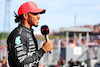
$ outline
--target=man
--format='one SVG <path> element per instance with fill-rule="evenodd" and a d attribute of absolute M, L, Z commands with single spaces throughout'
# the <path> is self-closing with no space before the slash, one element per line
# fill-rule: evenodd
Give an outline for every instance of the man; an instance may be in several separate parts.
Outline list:
<path fill-rule="evenodd" d="M 43 55 L 43 54 L 48 52 L 51 51 L 52 47 L 51 41 L 50 40 L 44 43 L 42 47 L 42 49 L 41 47 L 38 51 L 38 46 L 37 41 L 33 33 L 33 31 L 32 26 L 33 26 L 37 27 L 39 22 L 38 22 L 40 18 L 40 15 L 38 14 L 42 14 L 45 13 L 46 10 L 44 9 L 39 9 L 34 2 L 27 2 L 23 4 L 19 7 L 18 11 L 18 15 L 15 14 L 16 19 L 15 20 L 16 23 L 19 23 L 19 26 L 12 31 L 8 38 L 7 42 L 8 48 L 7 46 L 8 50 L 8 59 L 10 67 L 38 67 L 38 64 L 40 59 Z"/>

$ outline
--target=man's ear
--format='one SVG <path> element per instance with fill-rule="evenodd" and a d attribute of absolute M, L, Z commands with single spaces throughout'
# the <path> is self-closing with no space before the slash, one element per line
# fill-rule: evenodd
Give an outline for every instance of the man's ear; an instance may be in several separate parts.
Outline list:
<path fill-rule="evenodd" d="M 24 13 L 23 16 L 24 19 L 28 19 L 28 14 L 26 13 Z"/>

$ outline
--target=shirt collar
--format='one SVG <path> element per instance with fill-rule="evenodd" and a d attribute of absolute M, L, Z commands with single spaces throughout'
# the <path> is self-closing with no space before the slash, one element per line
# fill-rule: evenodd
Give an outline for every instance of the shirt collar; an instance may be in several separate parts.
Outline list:
<path fill-rule="evenodd" d="M 30 29 L 26 27 L 22 24 L 20 22 L 19 26 L 20 26 L 26 31 L 30 33 L 34 31 L 31 27 Z"/>

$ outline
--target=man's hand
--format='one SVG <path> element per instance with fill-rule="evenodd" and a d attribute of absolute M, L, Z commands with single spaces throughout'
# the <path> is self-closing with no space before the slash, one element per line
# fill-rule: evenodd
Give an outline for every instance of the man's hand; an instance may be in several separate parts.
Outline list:
<path fill-rule="evenodd" d="M 44 53 L 51 51 L 52 47 L 53 49 L 52 44 L 50 39 L 49 41 L 45 42 L 43 46 L 42 45 L 42 49 L 46 52 Z"/>

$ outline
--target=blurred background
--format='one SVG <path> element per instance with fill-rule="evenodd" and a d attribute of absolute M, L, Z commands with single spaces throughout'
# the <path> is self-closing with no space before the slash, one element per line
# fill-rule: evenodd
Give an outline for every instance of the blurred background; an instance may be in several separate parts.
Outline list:
<path fill-rule="evenodd" d="M 39 21 L 39 26 L 37 27 L 33 27 L 34 31 L 34 33 L 38 41 L 38 47 L 40 48 L 45 40 L 44 36 L 42 35 L 40 31 L 40 27 L 43 25 L 48 25 L 50 29 L 49 38 L 52 40 L 53 48 L 51 52 L 53 52 L 50 54 L 48 53 L 44 55 L 40 61 L 40 67 L 44 66 L 45 67 L 68 67 L 72 66 L 95 67 L 99 65 L 100 63 L 100 12 L 100 1 L 98 0 L 47 0 L 19 0 L 21 1 L 15 0 L 0 0 L 0 39 L 0 65 L 2 65 L 3 60 L 8 59 L 7 49 L 7 45 L 6 41 L 9 34 L 14 28 L 18 26 L 19 25 L 14 22 L 15 17 L 14 16 L 14 11 L 17 13 L 19 6 L 26 2 L 33 1 L 37 4 L 38 8 L 42 8 L 46 9 L 46 13 L 41 15 L 40 14 L 41 18 Z"/>

